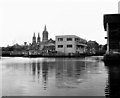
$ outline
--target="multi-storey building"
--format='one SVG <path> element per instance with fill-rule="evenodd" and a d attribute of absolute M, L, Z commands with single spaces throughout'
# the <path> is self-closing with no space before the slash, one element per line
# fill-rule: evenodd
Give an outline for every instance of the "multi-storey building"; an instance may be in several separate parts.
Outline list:
<path fill-rule="evenodd" d="M 61 52 L 67 54 L 71 54 L 74 53 L 72 54 L 77 53 L 85 53 L 86 52 L 87 42 L 86 40 L 74 35 L 62 35 L 60 36 L 56 36 L 55 43 L 55 49 L 57 52 Z"/>

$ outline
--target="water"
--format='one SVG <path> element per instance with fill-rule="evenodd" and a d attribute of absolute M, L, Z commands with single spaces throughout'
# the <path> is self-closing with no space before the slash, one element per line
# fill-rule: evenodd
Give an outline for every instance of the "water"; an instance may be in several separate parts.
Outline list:
<path fill-rule="evenodd" d="M 109 82 L 112 81 L 111 79 L 110 81 L 110 73 L 113 73 L 108 67 L 104 66 L 104 64 L 101 60 L 100 61 L 101 57 L 96 57 L 76 58 L 31 58 L 11 57 L 3 57 L 0 61 L 0 72 L 2 69 L 2 96 L 109 96 L 111 92 L 110 91 L 110 86 L 111 86 Z M 117 73 L 114 75 L 118 74 L 115 78 L 113 74 L 112 74 L 114 78 L 113 81 L 114 80 L 119 77 L 119 72 L 120 70 L 117 70 Z M 120 81 L 116 80 L 118 81 L 117 86 L 115 85 L 112 87 L 116 86 L 116 87 L 120 85 Z"/>

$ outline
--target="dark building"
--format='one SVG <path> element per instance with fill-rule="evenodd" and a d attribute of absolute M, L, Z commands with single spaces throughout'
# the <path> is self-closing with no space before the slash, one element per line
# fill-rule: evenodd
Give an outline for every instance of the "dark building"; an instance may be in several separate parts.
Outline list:
<path fill-rule="evenodd" d="M 107 42 L 107 53 L 108 53 L 112 51 L 120 52 L 120 14 L 107 14 L 105 15 L 104 16 L 104 28 L 106 32 L 107 30 L 107 38 L 106 36 Z"/>
<path fill-rule="evenodd" d="M 105 54 L 103 59 L 105 63 L 116 63 L 116 62 L 120 63 L 120 14 L 107 14 L 105 15 L 104 16 L 104 28 L 106 32 L 107 30 L 107 38 L 106 36 L 107 42 L 107 50 L 106 54 Z M 119 10 L 119 5 L 118 7 L 118 12 Z M 119 2 L 118 5 L 120 4 Z"/>

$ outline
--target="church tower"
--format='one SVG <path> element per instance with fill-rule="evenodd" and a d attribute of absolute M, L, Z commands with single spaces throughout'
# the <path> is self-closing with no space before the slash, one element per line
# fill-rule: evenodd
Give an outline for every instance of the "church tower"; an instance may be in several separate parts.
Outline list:
<path fill-rule="evenodd" d="M 35 33 L 34 33 L 32 41 L 32 44 L 35 45 L 36 44 L 36 40 Z"/>
<path fill-rule="evenodd" d="M 45 24 L 44 30 L 42 34 L 42 41 L 44 42 L 48 40 L 48 33 L 46 29 L 46 25 Z"/>
<path fill-rule="evenodd" d="M 38 31 L 37 43 L 38 44 L 40 44 L 40 36 Z"/>

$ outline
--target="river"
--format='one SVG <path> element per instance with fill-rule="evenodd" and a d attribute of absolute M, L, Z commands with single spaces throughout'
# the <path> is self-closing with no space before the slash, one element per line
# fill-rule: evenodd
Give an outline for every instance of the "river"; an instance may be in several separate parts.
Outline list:
<path fill-rule="evenodd" d="M 113 81 L 112 84 L 112 89 L 117 87 L 118 89 L 117 91 L 120 91 L 120 90 L 118 86 L 120 87 L 120 80 L 120 72 L 119 68 L 114 68 L 110 68 L 104 65 L 104 64 L 101 60 L 102 57 L 95 57 L 75 58 L 32 58 L 12 57 L 2 57 L 0 60 L 0 71 L 2 71 L 2 96 L 110 96 L 115 90 L 111 93 L 111 81 Z M 110 79 L 112 78 L 110 77 L 114 78 L 116 79 Z M 116 77 L 113 76 L 115 75 Z"/>

